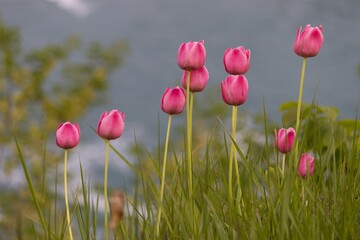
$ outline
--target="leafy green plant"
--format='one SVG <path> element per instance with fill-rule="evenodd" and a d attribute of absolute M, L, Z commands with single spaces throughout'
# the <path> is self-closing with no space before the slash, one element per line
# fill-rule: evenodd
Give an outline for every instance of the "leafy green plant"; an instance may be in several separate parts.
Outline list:
<path fill-rule="evenodd" d="M 109 84 L 109 79 L 116 68 L 121 65 L 129 49 L 127 43 L 122 39 L 105 46 L 95 42 L 88 44 L 83 44 L 78 36 L 71 36 L 61 41 L 26 52 L 22 50 L 21 34 L 19 28 L 7 26 L 5 22 L 0 19 L 0 147 L 2 151 L 1 159 L 4 172 L 9 175 L 13 169 L 20 166 L 17 155 L 18 150 L 13 140 L 15 135 L 22 147 L 22 154 L 29 168 L 28 173 L 32 175 L 34 193 L 40 193 L 39 203 L 47 202 L 49 210 L 56 199 L 53 193 L 48 191 L 45 184 L 49 179 L 48 169 L 54 169 L 60 158 L 57 153 L 51 149 L 44 150 L 44 144 L 49 136 L 53 136 L 59 123 L 64 122 L 70 119 L 75 120 L 81 118 L 91 106 L 104 103 L 106 99 L 105 94 Z M 25 223 L 28 216 L 33 216 L 34 211 L 29 202 L 30 196 L 29 192 L 20 186 L 16 189 L 8 189 L 4 186 L 2 197 L 0 201 L 0 209 L 3 219 L 0 223 L 0 234 L 12 239 L 15 232 L 12 227 L 18 223 L 22 230 L 31 228 Z M 18 231 L 19 240 L 25 234 Z M 36 226 L 33 231 L 37 232 Z"/>
<path fill-rule="evenodd" d="M 21 140 L 27 146 L 27 153 L 30 149 L 37 158 L 42 147 L 41 143 L 47 134 L 52 133 L 59 123 L 70 119 L 75 120 L 84 115 L 90 106 L 104 102 L 104 94 L 108 86 L 108 80 L 112 72 L 123 62 L 125 54 L 128 50 L 127 43 L 122 39 L 107 46 L 103 46 L 95 42 L 84 48 L 78 36 L 72 36 L 59 43 L 48 45 L 26 53 L 21 50 L 21 37 L 18 29 L 6 26 L 4 22 L 0 20 L 0 133 L 0 143 L 3 145 L 12 141 L 13 136 L 21 136 Z M 10 166 L 15 161 L 9 161 Z"/>

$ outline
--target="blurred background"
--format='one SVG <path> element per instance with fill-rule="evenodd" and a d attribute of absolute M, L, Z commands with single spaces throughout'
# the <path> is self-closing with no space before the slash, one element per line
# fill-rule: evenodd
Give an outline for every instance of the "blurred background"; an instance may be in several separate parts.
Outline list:
<path fill-rule="evenodd" d="M 177 65 L 177 51 L 181 42 L 205 40 L 207 54 L 206 65 L 211 75 L 206 89 L 198 97 L 204 99 L 208 91 L 214 92 L 211 103 L 221 103 L 220 82 L 227 76 L 222 63 L 223 52 L 228 48 L 242 45 L 251 49 L 251 67 L 246 76 L 249 82 L 249 97 L 242 109 L 254 114 L 263 112 L 263 98 L 269 117 L 281 125 L 281 119 L 277 110 L 282 102 L 297 100 L 302 59 L 293 53 L 292 47 L 297 28 L 307 24 L 323 26 L 324 44 L 318 56 L 308 60 L 304 90 L 303 101 L 312 102 L 314 98 L 318 104 L 339 108 L 341 118 L 355 118 L 360 104 L 360 79 L 358 74 L 360 59 L 360 0 L 307 0 L 303 1 L 287 0 L 228 0 L 220 1 L 198 0 L 130 0 L 0 0 L 0 17 L 2 25 L 19 32 L 18 37 L 8 39 L 8 43 L 3 39 L 1 74 L 2 78 L 7 74 L 6 67 L 10 70 L 22 64 L 21 74 L 10 75 L 15 79 L 8 89 L 13 90 L 31 80 L 31 85 L 40 84 L 41 93 L 31 95 L 40 106 L 30 118 L 36 123 L 41 118 L 38 128 L 47 123 L 47 148 L 57 151 L 54 139 L 54 132 L 59 121 L 80 122 L 82 137 L 80 146 L 73 151 L 71 167 L 75 176 L 73 186 L 77 186 L 78 160 L 82 161 L 85 171 L 91 175 L 92 180 L 102 182 L 104 144 L 93 131 L 102 112 L 116 108 L 126 113 L 126 126 L 123 136 L 112 143 L 127 157 L 135 136 L 150 148 L 156 145 L 158 120 L 161 127 L 161 139 L 165 133 L 166 116 L 160 111 L 160 99 L 166 87 L 179 85 L 182 72 Z M 114 155 L 110 165 L 110 187 L 125 186 L 131 179 L 130 170 Z M 2 189 L 21 185 L 24 179 L 21 169 L 13 168 L 12 173 L 0 174 L 0 185 Z M 19 43 L 12 53 L 14 60 L 24 56 L 18 63 L 12 65 L 4 60 L 10 44 Z M 1 168 L 6 169 L 5 160 L 10 154 L 6 147 L 1 147 Z M 29 131 L 28 142 L 34 141 L 34 132 Z M 19 87 L 20 95 L 30 89 Z M 31 116 L 19 113 L 26 121 Z M 27 108 L 27 103 L 23 99 L 22 107 Z M 2 100 L 7 103 L 4 91 Z M 26 128 L 35 131 L 33 125 Z M 2 141 L 6 146 L 9 139 Z M 176 122 L 183 122 L 180 116 Z M 86 86 L 91 87 L 87 92 Z"/>

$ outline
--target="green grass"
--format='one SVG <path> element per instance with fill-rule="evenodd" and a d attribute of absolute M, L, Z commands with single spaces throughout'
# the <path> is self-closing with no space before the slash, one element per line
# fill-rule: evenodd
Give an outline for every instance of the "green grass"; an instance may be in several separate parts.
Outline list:
<path fill-rule="evenodd" d="M 214 127 L 204 130 L 205 125 L 194 125 L 193 160 L 193 187 L 194 211 L 189 204 L 188 168 L 184 148 L 185 134 L 178 140 L 170 141 L 159 237 L 156 233 L 157 210 L 160 203 L 160 185 L 162 158 L 162 142 L 155 150 L 138 152 L 138 163 L 132 163 L 111 145 L 111 148 L 129 167 L 136 177 L 135 183 L 126 193 L 125 215 L 114 231 L 108 233 L 114 239 L 358 239 L 360 235 L 360 144 L 358 128 L 360 126 L 356 120 L 338 120 L 329 109 L 311 104 L 303 104 L 302 112 L 305 117 L 299 131 L 299 153 L 311 151 L 315 157 L 315 170 L 313 175 L 305 179 L 298 177 L 294 151 L 286 156 L 285 176 L 282 176 L 280 168 L 283 156 L 274 149 L 271 125 L 267 120 L 265 106 L 261 128 L 256 131 L 262 133 L 263 141 L 259 142 L 252 138 L 239 142 L 232 138 L 227 126 L 218 119 Z M 80 163 L 81 187 L 75 194 L 70 208 L 75 239 L 102 239 L 99 229 L 103 224 L 102 217 L 98 216 L 99 191 L 95 192 Z M 27 221 L 32 222 L 33 228 L 32 239 L 68 239 L 64 206 L 58 203 L 47 210 L 34 189 L 28 169 L 19 145 L 16 141 L 21 160 L 37 214 Z M 242 194 L 240 199 L 236 177 L 232 182 L 234 198 L 229 199 L 229 158 L 231 143 L 235 143 Z M 286 103 L 281 108 L 286 120 L 284 124 L 291 124 L 294 119 L 290 113 L 296 109 L 296 104 Z M 197 225 L 194 229 L 194 218 Z"/>

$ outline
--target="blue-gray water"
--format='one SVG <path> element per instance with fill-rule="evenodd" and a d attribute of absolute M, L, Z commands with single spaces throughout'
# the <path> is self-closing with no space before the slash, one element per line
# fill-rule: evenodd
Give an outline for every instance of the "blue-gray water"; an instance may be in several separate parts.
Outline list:
<path fill-rule="evenodd" d="M 131 141 L 133 128 L 145 142 L 155 138 L 161 96 L 166 87 L 180 84 L 179 79 L 182 73 L 176 63 L 177 51 L 180 44 L 186 41 L 204 39 L 207 52 L 206 65 L 210 73 L 209 86 L 218 86 L 226 76 L 222 62 L 223 52 L 229 47 L 245 46 L 251 49 L 252 55 L 250 72 L 246 75 L 249 82 L 249 95 L 247 103 L 240 107 L 254 113 L 262 112 L 262 100 L 264 96 L 269 115 L 280 123 L 277 108 L 282 102 L 297 99 L 302 59 L 294 54 L 292 48 L 295 35 L 299 26 L 304 26 L 308 23 L 315 25 L 323 24 L 324 43 L 319 55 L 308 60 L 303 100 L 312 101 L 316 86 L 320 83 L 316 95 L 319 104 L 339 107 L 342 117 L 354 117 L 357 109 L 360 105 L 360 79 L 355 69 L 360 60 L 360 0 L 307 0 L 303 1 L 287 0 L 227 0 L 221 1 L 199 0 L 77 0 L 80 4 L 67 7 L 56 2 L 67 2 L 59 0 L 0 0 L 0 15 L 7 24 L 22 27 L 23 49 L 30 49 L 48 43 L 59 42 L 70 34 L 75 33 L 80 35 L 85 42 L 94 41 L 109 43 L 119 38 L 127 39 L 130 45 L 131 53 L 123 65 L 111 78 L 111 87 L 109 91 L 109 101 L 106 105 L 93 109 L 82 120 L 82 133 L 92 136 L 92 131 L 87 125 L 95 126 L 102 111 L 117 108 L 126 113 L 126 129 L 122 138 L 118 142 L 121 148 L 122 142 Z M 164 114 L 160 113 L 162 124 L 166 121 Z M 102 142 L 97 140 L 95 145 L 102 147 Z M 221 101 L 220 90 L 217 101 Z M 85 149 L 95 149 L 90 146 Z"/>

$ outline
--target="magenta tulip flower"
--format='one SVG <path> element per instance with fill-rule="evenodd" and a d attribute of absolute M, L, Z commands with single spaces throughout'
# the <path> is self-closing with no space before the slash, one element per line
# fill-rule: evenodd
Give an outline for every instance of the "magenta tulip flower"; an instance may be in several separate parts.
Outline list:
<path fill-rule="evenodd" d="M 125 114 L 116 109 L 115 109 L 110 112 L 111 113 L 104 112 L 100 117 L 97 128 L 97 132 L 99 136 L 105 139 L 109 140 L 113 140 L 118 138 L 121 136 L 125 126 L 124 119 L 125 121 Z"/>
<path fill-rule="evenodd" d="M 179 48 L 178 53 L 178 57 L 177 62 L 179 67 L 184 70 L 190 71 L 195 70 L 200 68 L 204 65 L 206 57 L 206 51 L 204 45 L 204 40 L 197 42 L 189 41 L 191 42 L 182 43 Z"/>
<path fill-rule="evenodd" d="M 277 150 L 284 154 L 289 153 L 292 149 L 294 145 L 296 134 L 295 130 L 293 128 L 289 128 L 287 129 L 281 128 L 278 133 L 275 128 L 275 142 L 274 144 Z"/>
<path fill-rule="evenodd" d="M 301 31 L 302 27 L 299 27 L 296 36 L 293 49 L 296 54 L 304 58 L 316 56 L 319 52 L 324 40 L 322 30 L 322 26 L 320 25 L 317 27 L 312 27 L 308 24 L 302 32 Z"/>
<path fill-rule="evenodd" d="M 189 91 L 194 92 L 199 92 L 203 91 L 208 81 L 209 77 L 209 73 L 206 67 L 204 66 L 196 70 L 190 71 L 190 84 Z M 181 81 L 181 85 L 186 89 L 187 89 L 187 78 L 189 71 L 184 71 Z"/>
<path fill-rule="evenodd" d="M 242 75 L 247 73 L 249 69 L 250 65 L 251 52 L 249 49 L 245 50 L 244 46 L 240 46 L 234 49 L 230 48 L 229 48 L 224 52 L 223 61 L 226 72 L 232 75 Z"/>
<path fill-rule="evenodd" d="M 161 109 L 166 113 L 171 115 L 178 114 L 182 112 L 184 108 L 186 100 L 186 95 L 183 89 L 182 89 L 178 86 L 174 88 L 168 87 L 165 91 L 162 97 L 161 104 Z"/>
<path fill-rule="evenodd" d="M 248 94 L 248 82 L 244 75 L 231 75 L 221 82 L 221 88 L 223 101 L 228 105 L 237 106 L 244 104 L 246 102 Z"/>
<path fill-rule="evenodd" d="M 80 136 L 80 129 L 77 123 L 71 124 L 70 122 L 66 122 L 59 125 L 56 132 L 56 143 L 60 148 L 67 149 L 71 149 L 77 146 L 79 142 Z"/>
<path fill-rule="evenodd" d="M 310 176 L 313 174 L 315 165 L 314 157 L 311 154 L 303 153 L 300 160 L 298 171 L 298 175 L 302 177 Z"/>

